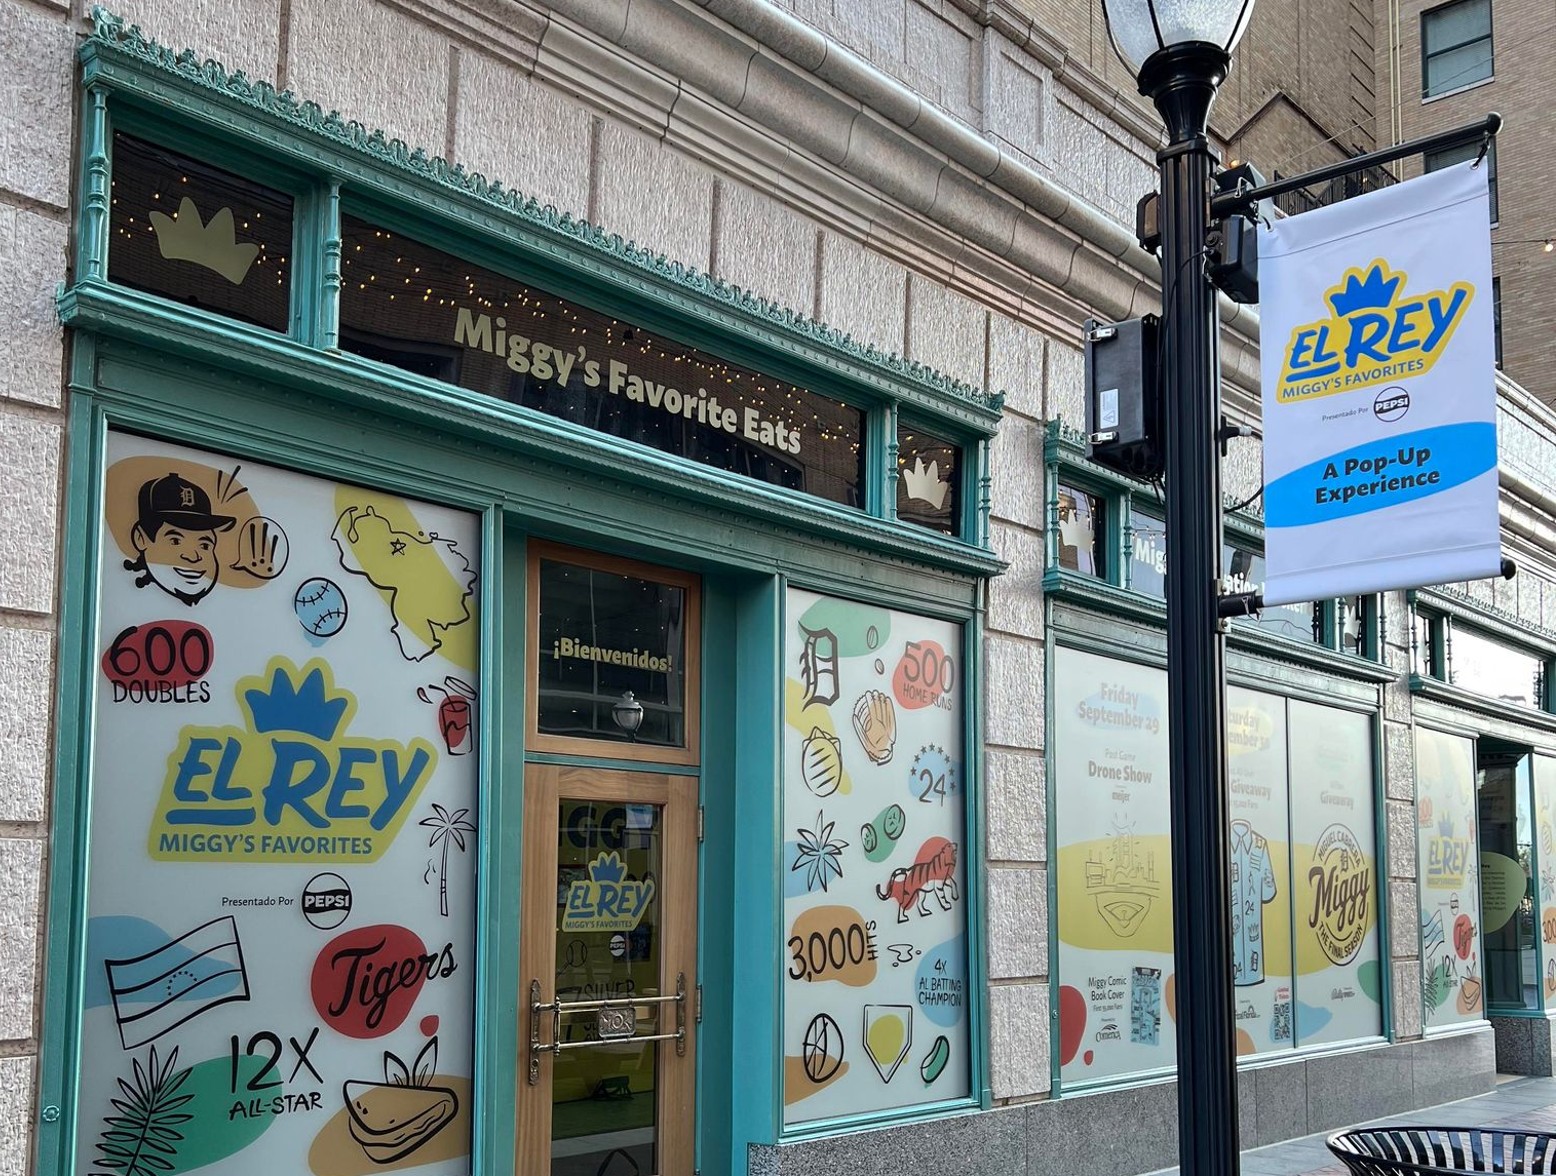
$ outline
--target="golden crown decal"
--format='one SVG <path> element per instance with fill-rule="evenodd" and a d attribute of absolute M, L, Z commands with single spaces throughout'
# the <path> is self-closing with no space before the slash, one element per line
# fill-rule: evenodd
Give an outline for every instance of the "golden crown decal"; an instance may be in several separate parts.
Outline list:
<path fill-rule="evenodd" d="M 902 474 L 908 498 L 924 501 L 937 510 L 942 509 L 950 490 L 949 483 L 941 480 L 937 461 L 931 461 L 926 468 L 923 458 L 919 457 L 912 468 L 904 468 Z"/>
<path fill-rule="evenodd" d="M 236 286 L 240 285 L 259 252 L 257 243 L 236 243 L 233 212 L 225 206 L 212 215 L 208 224 L 203 223 L 195 203 L 187 195 L 181 202 L 178 211 L 173 217 L 153 210 L 149 215 L 161 253 L 165 259 L 187 261 L 214 271 Z"/>

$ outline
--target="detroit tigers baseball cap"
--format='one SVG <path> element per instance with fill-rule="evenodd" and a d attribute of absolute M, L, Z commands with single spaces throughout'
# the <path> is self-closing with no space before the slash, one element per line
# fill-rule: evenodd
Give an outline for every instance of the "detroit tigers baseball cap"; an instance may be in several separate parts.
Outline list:
<path fill-rule="evenodd" d="M 235 517 L 213 514 L 210 498 L 203 489 L 174 473 L 142 483 L 138 495 L 139 517 L 144 520 L 155 520 L 189 530 L 227 531 L 235 524 Z"/>

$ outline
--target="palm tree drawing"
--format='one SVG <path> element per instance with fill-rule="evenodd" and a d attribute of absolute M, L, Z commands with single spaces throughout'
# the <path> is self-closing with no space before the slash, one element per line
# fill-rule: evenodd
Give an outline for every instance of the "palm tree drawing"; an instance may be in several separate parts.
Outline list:
<path fill-rule="evenodd" d="M 447 874 L 450 841 L 456 844 L 460 851 L 466 851 L 465 833 L 475 834 L 476 827 L 465 819 L 470 810 L 464 807 L 452 813 L 436 803 L 432 803 L 434 815 L 420 820 L 419 825 L 433 830 L 428 842 L 429 849 L 441 845 L 441 864 L 439 872 L 440 900 L 440 912 L 443 917 L 448 917 Z"/>

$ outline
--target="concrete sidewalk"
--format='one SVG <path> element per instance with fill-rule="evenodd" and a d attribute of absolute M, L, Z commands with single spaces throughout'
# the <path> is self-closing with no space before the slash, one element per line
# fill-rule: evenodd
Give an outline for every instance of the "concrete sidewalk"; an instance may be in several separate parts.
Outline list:
<path fill-rule="evenodd" d="M 1438 1126 L 1513 1127 L 1556 1132 L 1556 1078 L 1509 1078 L 1501 1081 L 1494 1092 L 1371 1122 L 1375 1124 L 1409 1124 Z M 1344 1176 L 1347 1168 L 1326 1148 L 1325 1139 L 1332 1131 L 1242 1152 L 1241 1171 L 1248 1176 Z M 1177 1176 L 1178 1168 L 1169 1168 L 1151 1176 Z"/>

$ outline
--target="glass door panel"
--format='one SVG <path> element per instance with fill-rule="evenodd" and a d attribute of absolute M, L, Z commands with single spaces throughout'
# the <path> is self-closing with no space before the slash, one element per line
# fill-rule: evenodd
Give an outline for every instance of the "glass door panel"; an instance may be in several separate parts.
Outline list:
<path fill-rule="evenodd" d="M 519 1073 L 517 1171 L 525 1176 L 679 1176 L 693 1171 L 697 781 L 690 777 L 532 764 L 526 774 L 526 854 L 521 952 L 528 1031 Z"/>
<path fill-rule="evenodd" d="M 656 1172 L 655 1072 L 666 1020 L 662 1003 L 602 1004 L 637 997 L 662 997 L 657 880 L 661 873 L 663 816 L 660 806 L 565 799 L 559 804 L 555 990 L 564 1052 L 555 1055 L 552 1074 L 552 1176 L 591 1176 L 611 1170 L 616 1159 L 622 1172 Z"/>

